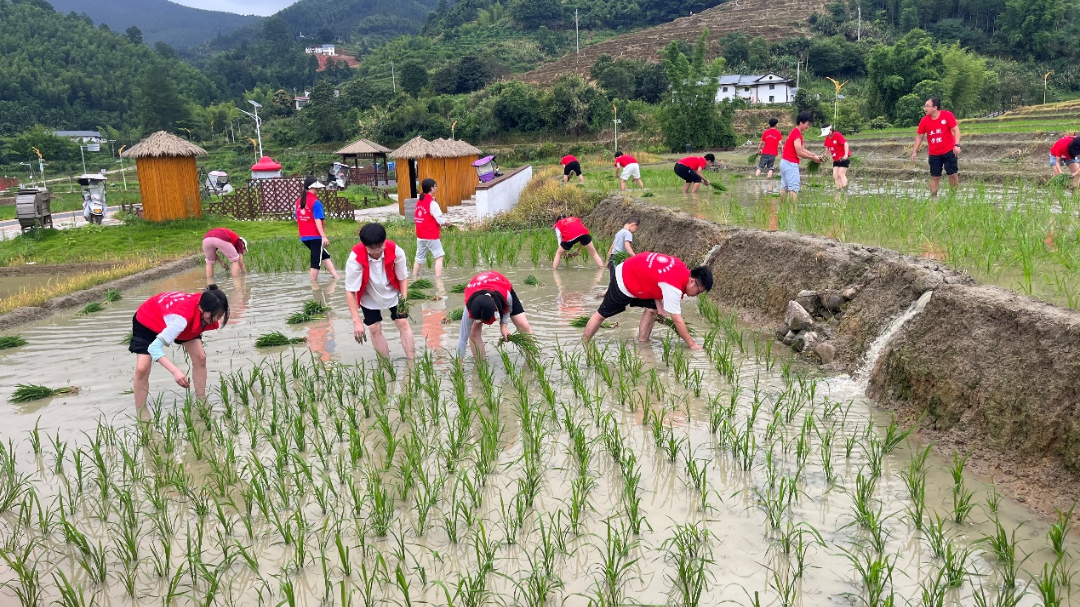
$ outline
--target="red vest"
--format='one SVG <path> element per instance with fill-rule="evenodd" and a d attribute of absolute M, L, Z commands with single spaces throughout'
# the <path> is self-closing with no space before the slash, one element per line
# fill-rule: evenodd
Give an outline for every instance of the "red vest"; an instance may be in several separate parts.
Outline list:
<path fill-rule="evenodd" d="M 656 253 L 641 252 L 623 261 L 623 283 L 631 295 L 636 298 L 658 300 L 664 297 L 658 283 L 663 282 L 685 291 L 690 277 L 690 271 L 681 260 L 672 256 Z"/>
<path fill-rule="evenodd" d="M 304 197 L 306 197 L 306 205 L 301 209 L 301 201 L 303 197 L 298 199 L 296 203 L 296 216 L 300 238 L 308 238 L 312 237 L 321 238 L 312 210 L 314 204 L 318 199 L 314 193 L 310 192 L 305 192 Z"/>
<path fill-rule="evenodd" d="M 414 218 L 416 229 L 416 234 L 418 239 L 433 240 L 440 238 L 440 226 L 437 220 L 430 212 L 430 206 L 434 199 L 430 194 L 421 194 L 421 195 L 415 206 Z"/>
<path fill-rule="evenodd" d="M 398 246 L 392 241 L 386 240 L 382 261 L 384 266 L 384 270 L 390 285 L 400 293 L 401 289 L 400 280 L 397 278 L 394 266 L 397 256 Z M 352 251 L 355 256 L 357 261 L 362 267 L 362 280 L 360 288 L 358 292 L 358 297 L 363 295 L 369 280 L 369 259 L 367 251 L 362 242 L 353 247 Z"/>
<path fill-rule="evenodd" d="M 464 292 L 464 300 L 467 305 L 473 295 L 480 291 L 492 291 L 498 293 L 503 297 L 506 307 L 502 312 L 508 312 L 509 308 L 510 292 L 512 288 L 511 282 L 503 275 L 494 271 L 488 271 L 476 275 L 468 284 Z M 487 324 L 493 324 L 495 319 L 484 323 Z"/>
<path fill-rule="evenodd" d="M 576 217 L 567 217 L 557 221 L 554 225 L 554 228 L 560 230 L 561 242 L 569 242 L 581 236 L 590 234 L 580 219 Z"/>
<path fill-rule="evenodd" d="M 176 339 L 182 341 L 193 339 L 208 330 L 218 329 L 218 323 L 214 322 L 206 327 L 201 327 L 201 315 L 198 308 L 202 293 L 165 292 L 154 296 L 145 301 L 137 310 L 136 319 L 142 324 L 156 333 L 161 333 L 166 327 L 165 316 L 172 314 L 179 315 L 187 319 L 187 326 Z"/>

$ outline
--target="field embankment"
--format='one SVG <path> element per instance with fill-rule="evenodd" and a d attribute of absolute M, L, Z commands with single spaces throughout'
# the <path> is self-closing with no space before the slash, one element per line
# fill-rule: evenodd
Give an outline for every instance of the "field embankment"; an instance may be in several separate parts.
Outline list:
<path fill-rule="evenodd" d="M 721 226 L 626 197 L 614 196 L 601 203 L 588 217 L 588 224 L 600 234 L 614 233 L 630 213 L 643 218 L 635 242 L 639 250 L 663 250 L 696 264 L 708 255 L 716 281 L 710 297 L 757 325 L 769 327 L 781 325 L 787 303 L 801 290 L 834 291 L 854 287 L 859 290 L 833 329 L 837 356 L 834 366 L 853 373 L 875 339 L 926 290 L 935 291 L 927 306 L 895 336 L 869 376 L 869 392 L 881 406 L 920 424 L 920 434 L 944 451 L 973 452 L 972 468 L 1001 482 L 1003 490 L 1042 511 L 1065 510 L 1080 497 L 1080 415 L 1076 410 L 1080 383 L 1080 314 L 994 287 L 981 286 L 966 275 L 929 260 L 912 258 L 886 249 L 845 244 L 819 237 Z"/>

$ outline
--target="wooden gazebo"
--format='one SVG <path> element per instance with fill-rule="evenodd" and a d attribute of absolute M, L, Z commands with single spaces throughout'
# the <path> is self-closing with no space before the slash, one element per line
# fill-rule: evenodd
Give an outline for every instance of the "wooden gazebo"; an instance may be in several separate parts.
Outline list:
<path fill-rule="evenodd" d="M 404 213 L 404 199 L 417 198 L 421 192 L 420 184 L 424 178 L 434 178 L 439 186 L 437 199 L 444 211 L 450 206 L 457 206 L 475 194 L 477 175 L 472 163 L 478 158 L 479 150 L 464 142 L 441 139 L 432 142 L 417 136 L 387 155 L 397 162 L 397 173 L 399 212 Z"/>
<path fill-rule="evenodd" d="M 366 183 L 370 185 L 378 185 L 380 180 L 389 185 L 388 172 L 388 163 L 387 156 L 391 150 L 375 142 L 365 139 L 359 140 L 339 150 L 335 153 L 342 156 L 342 164 L 349 166 L 351 159 L 350 176 L 350 183 Z M 366 159 L 371 161 L 371 168 L 359 167 L 359 159 Z"/>
<path fill-rule="evenodd" d="M 196 158 L 208 154 L 205 150 L 181 138 L 160 130 L 122 153 L 123 157 L 134 159 L 136 163 L 142 201 L 144 219 L 155 221 L 200 217 L 202 213 Z"/>

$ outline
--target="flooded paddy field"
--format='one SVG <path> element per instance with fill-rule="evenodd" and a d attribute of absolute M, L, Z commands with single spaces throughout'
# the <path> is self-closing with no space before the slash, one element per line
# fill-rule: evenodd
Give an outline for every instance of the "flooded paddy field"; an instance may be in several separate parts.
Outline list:
<path fill-rule="evenodd" d="M 638 314 L 624 313 L 587 348 L 569 321 L 594 312 L 607 285 L 607 272 L 575 262 L 555 274 L 549 252 L 530 254 L 533 243 L 548 233 L 516 238 L 515 262 L 487 250 L 502 241 L 450 240 L 446 276 L 411 305 L 419 359 L 406 362 L 395 328 L 384 325 L 394 360 L 379 362 L 369 344 L 354 343 L 342 282 L 311 285 L 305 273 L 291 271 L 288 245 L 252 260 L 253 275 L 220 281 L 232 304 L 232 322 L 204 336 L 210 370 L 208 402 L 195 402 L 158 368 L 151 376 L 151 407 L 137 415 L 130 391 L 134 359 L 122 343 L 137 305 L 154 292 L 205 287 L 201 268 L 134 289 L 93 316 L 64 312 L 19 329 L 29 345 L 0 352 L 0 397 L 6 400 L 17 382 L 79 386 L 79 394 L 0 407 L 0 579 L 0 604 L 353 605 L 720 605 L 1067 605 L 1077 545 L 1065 519 L 1048 520 L 997 494 L 992 484 L 964 472 L 964 454 L 940 460 L 890 419 L 875 413 L 859 378 L 822 377 L 706 301 L 683 308 L 703 351 L 690 351 L 660 325 L 649 343 L 635 343 Z M 453 357 L 460 324 L 443 322 L 463 300 L 451 291 L 491 260 L 513 280 L 540 347 L 538 355 L 495 345 L 495 330 L 487 330 L 487 362 Z M 288 326 L 286 318 L 311 298 L 331 306 L 325 318 Z M 308 340 L 294 347 L 255 349 L 254 339 L 273 330 Z"/>

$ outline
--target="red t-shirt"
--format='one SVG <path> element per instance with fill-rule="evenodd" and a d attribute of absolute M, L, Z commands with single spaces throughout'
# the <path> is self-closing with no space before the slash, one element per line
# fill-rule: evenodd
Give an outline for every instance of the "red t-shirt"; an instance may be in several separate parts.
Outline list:
<path fill-rule="evenodd" d="M 779 146 L 783 137 L 781 132 L 775 128 L 769 128 L 762 133 L 761 142 L 763 142 L 762 154 L 775 156 L 779 154 Z"/>
<path fill-rule="evenodd" d="M 590 234 L 588 230 L 580 219 L 576 217 L 565 217 L 555 223 L 553 227 L 559 231 L 560 238 L 562 242 L 569 242 L 581 236 Z"/>
<path fill-rule="evenodd" d="M 824 145 L 826 148 L 830 150 L 833 161 L 839 161 L 844 159 L 844 156 L 846 140 L 841 133 L 835 131 L 825 138 Z"/>
<path fill-rule="evenodd" d="M 926 134 L 928 143 L 928 154 L 934 156 L 943 155 L 952 151 L 956 144 L 951 129 L 957 126 L 957 122 L 951 111 L 941 110 L 937 119 L 933 119 L 928 115 L 923 117 L 919 124 L 917 134 Z"/>
<path fill-rule="evenodd" d="M 1070 136 L 1066 136 L 1061 138 L 1053 144 L 1050 150 L 1050 154 L 1056 158 L 1069 159 L 1071 158 L 1068 151 L 1069 146 L 1075 137 Z"/>
<path fill-rule="evenodd" d="M 795 141 L 803 142 L 803 133 L 798 127 L 794 127 L 791 131 L 785 141 L 783 149 L 782 159 L 799 164 L 800 162 L 800 157 L 799 157 L 795 147 Z"/>
<path fill-rule="evenodd" d="M 627 166 L 631 164 L 636 164 L 637 160 L 633 157 L 627 154 L 623 154 L 623 155 L 615 159 L 614 165 L 625 168 Z"/>
<path fill-rule="evenodd" d="M 508 307 L 500 311 L 504 313 L 509 312 L 510 291 L 513 289 L 511 282 L 502 274 L 494 271 L 488 271 L 476 275 L 468 284 L 464 292 L 464 301 L 467 306 L 473 295 L 480 291 L 492 291 L 501 295 L 507 306 Z M 481 321 L 485 324 L 493 324 L 495 320 L 494 318 L 487 322 Z"/>
<path fill-rule="evenodd" d="M 659 286 L 659 282 L 664 282 L 677 288 L 685 290 L 690 277 L 690 271 L 681 260 L 672 256 L 656 253 L 642 252 L 630 257 L 623 262 L 623 281 L 627 291 L 634 297 L 644 299 L 663 299 L 663 292 Z"/>
<path fill-rule="evenodd" d="M 234 246 L 239 253 L 245 253 L 243 243 L 238 235 L 234 232 L 226 228 L 213 228 L 204 235 L 204 239 L 209 238 L 216 238 L 228 242 Z"/>
<path fill-rule="evenodd" d="M 707 166 L 708 162 L 704 157 L 686 157 L 679 160 L 677 163 L 686 166 L 692 170 L 702 170 Z"/>
<path fill-rule="evenodd" d="M 561 160 L 561 164 L 564 166 L 572 162 L 576 162 L 579 160 L 575 156 L 571 155 L 565 155 Z"/>

